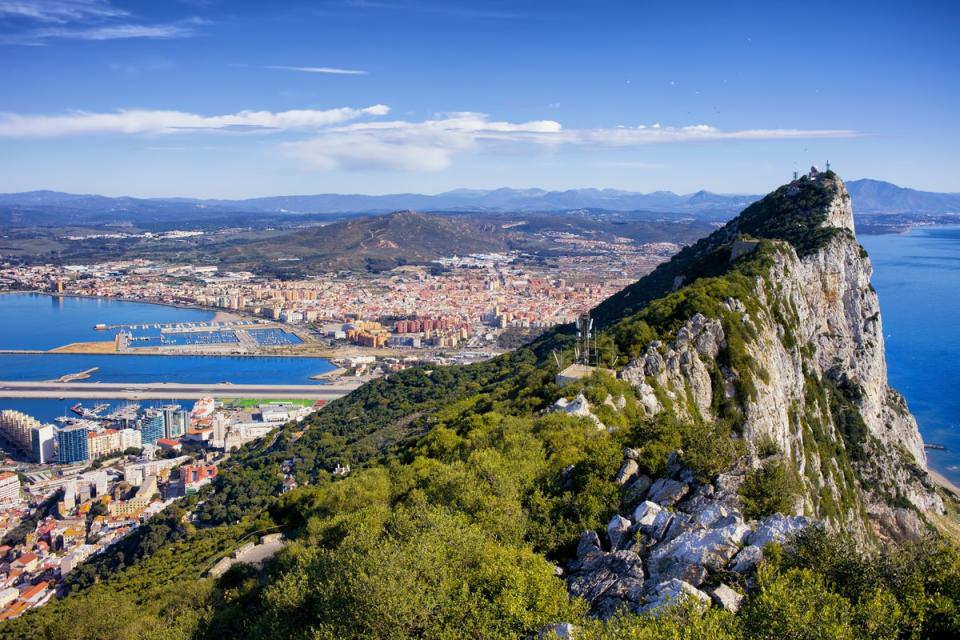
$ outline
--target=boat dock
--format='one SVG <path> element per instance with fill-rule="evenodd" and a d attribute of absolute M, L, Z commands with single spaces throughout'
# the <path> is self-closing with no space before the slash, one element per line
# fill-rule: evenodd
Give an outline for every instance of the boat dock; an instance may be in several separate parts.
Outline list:
<path fill-rule="evenodd" d="M 93 328 L 102 331 L 113 331 L 124 330 L 129 331 L 154 329 L 163 332 L 181 333 L 211 331 L 241 328 L 261 328 L 278 325 L 274 322 L 264 319 L 245 319 L 241 320 L 228 321 L 160 323 L 126 324 L 114 324 L 98 323 Z"/>

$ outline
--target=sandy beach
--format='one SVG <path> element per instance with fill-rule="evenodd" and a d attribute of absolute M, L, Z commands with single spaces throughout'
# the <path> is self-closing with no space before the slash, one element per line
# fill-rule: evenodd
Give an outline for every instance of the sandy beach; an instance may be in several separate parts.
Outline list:
<path fill-rule="evenodd" d="M 960 498 L 960 488 L 940 473 L 932 469 L 928 468 L 928 472 L 936 484 L 954 493 Z"/>

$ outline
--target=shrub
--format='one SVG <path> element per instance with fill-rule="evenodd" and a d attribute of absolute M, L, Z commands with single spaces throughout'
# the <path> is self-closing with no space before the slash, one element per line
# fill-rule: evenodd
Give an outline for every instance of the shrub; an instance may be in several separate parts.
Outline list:
<path fill-rule="evenodd" d="M 751 472 L 741 486 L 740 492 L 744 505 L 744 516 L 749 519 L 759 519 L 774 513 L 788 513 L 792 511 L 798 488 L 798 482 L 795 472 L 784 463 L 780 461 L 772 461 Z"/>

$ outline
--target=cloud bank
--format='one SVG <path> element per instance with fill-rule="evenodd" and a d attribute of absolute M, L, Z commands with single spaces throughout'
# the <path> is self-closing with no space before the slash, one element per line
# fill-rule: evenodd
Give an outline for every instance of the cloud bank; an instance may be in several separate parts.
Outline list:
<path fill-rule="evenodd" d="M 762 140 L 851 137 L 859 134 L 849 130 L 754 129 L 746 130 L 723 130 L 704 125 L 678 127 L 646 126 L 578 129 L 566 129 L 556 120 L 542 120 L 520 123 L 492 121 L 483 113 L 463 112 L 421 122 L 397 121 L 363 122 L 325 129 L 312 138 L 285 144 L 285 148 L 313 168 L 324 170 L 341 168 L 350 170 L 393 169 L 412 171 L 438 171 L 449 167 L 458 155 L 499 145 L 507 145 L 529 151 L 538 149 L 571 146 L 598 150 L 646 145 L 739 140 Z"/>
<path fill-rule="evenodd" d="M 853 137 L 859 133 L 841 129 L 755 129 L 725 130 L 702 124 L 678 127 L 655 125 L 623 126 L 604 128 L 565 128 L 556 119 L 515 122 L 492 120 L 487 114 L 476 112 L 446 113 L 423 121 L 386 120 L 390 107 L 380 104 L 359 108 L 345 107 L 325 110 L 245 111 L 222 115 L 202 115 L 188 112 L 133 109 L 102 113 L 80 111 L 54 115 L 29 115 L 0 112 L 0 138 L 49 138 L 89 135 L 184 135 L 198 131 L 232 133 L 289 134 L 277 146 L 312 169 L 439 171 L 449 167 L 460 154 L 508 147 L 513 154 L 565 147 L 599 150 L 658 144 L 676 144 L 742 140 L 772 140 Z M 298 133 L 301 138 L 289 140 Z"/>
<path fill-rule="evenodd" d="M 202 130 L 211 131 L 304 130 L 331 126 L 364 116 L 384 116 L 390 111 L 385 105 L 374 105 L 366 108 L 340 108 L 324 110 L 293 110 L 281 112 L 259 111 L 243 111 L 232 114 L 209 116 L 179 111 L 131 109 L 105 113 L 79 111 L 58 115 L 24 115 L 12 113 L 0 113 L 0 137 L 15 138 L 46 138 L 87 135 L 118 134 L 162 134 Z"/>

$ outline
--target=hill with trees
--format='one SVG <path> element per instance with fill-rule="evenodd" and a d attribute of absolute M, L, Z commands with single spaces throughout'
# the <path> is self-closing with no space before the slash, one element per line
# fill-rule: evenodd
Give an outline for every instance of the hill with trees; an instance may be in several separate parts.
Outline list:
<path fill-rule="evenodd" d="M 960 634 L 960 552 L 936 527 L 956 513 L 958 497 L 930 482 L 917 428 L 902 398 L 886 384 L 881 322 L 867 257 L 854 236 L 849 197 L 840 178 L 829 172 L 795 180 L 744 211 L 740 217 L 599 307 L 598 371 L 562 385 L 556 374 L 572 360 L 576 338 L 567 326 L 492 361 L 467 366 L 407 369 L 366 385 L 298 425 L 284 425 L 276 439 L 245 446 L 226 463 L 213 486 L 180 508 L 195 512 L 195 522 L 173 509 L 125 546 L 92 559 L 72 581 L 72 595 L 0 626 L 0 638 L 532 638 L 745 639 L 800 638 L 941 638 Z M 217 579 L 205 575 L 210 566 L 252 533 L 280 527 L 289 543 L 263 568 L 236 566 Z M 284 493 L 281 469 L 291 469 L 299 487 Z M 336 464 L 351 464 L 350 475 L 333 476 Z"/>

